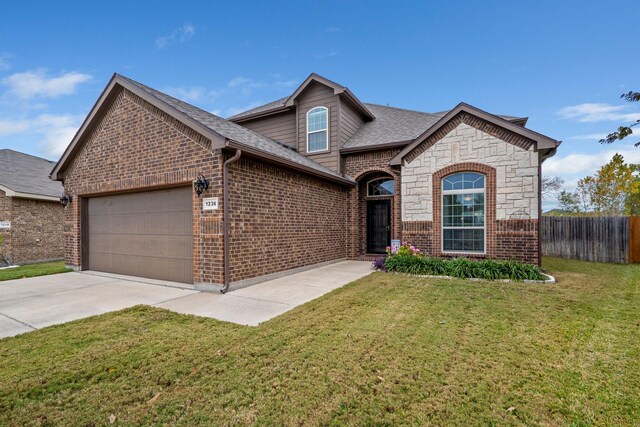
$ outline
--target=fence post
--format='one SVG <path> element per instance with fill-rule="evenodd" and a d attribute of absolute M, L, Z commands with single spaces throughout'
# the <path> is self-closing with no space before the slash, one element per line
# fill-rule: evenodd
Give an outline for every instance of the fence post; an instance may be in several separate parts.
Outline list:
<path fill-rule="evenodd" d="M 640 216 L 629 216 L 629 263 L 640 263 Z"/>

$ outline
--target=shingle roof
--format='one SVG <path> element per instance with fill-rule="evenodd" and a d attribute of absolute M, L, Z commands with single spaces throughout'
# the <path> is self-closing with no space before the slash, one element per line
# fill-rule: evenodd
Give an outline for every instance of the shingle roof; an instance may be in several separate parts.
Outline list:
<path fill-rule="evenodd" d="M 369 103 L 363 103 L 375 116 L 375 120 L 365 122 L 357 132 L 343 145 L 343 149 L 354 149 L 401 142 L 408 142 L 416 138 L 449 112 L 449 110 L 434 113 L 430 113 L 385 106 Z M 259 113 L 277 109 L 284 106 L 288 97 L 286 97 L 269 103 L 235 115 L 228 120 L 238 120 Z M 522 118 L 513 116 L 499 115 L 499 117 L 509 120 L 522 120 Z"/>
<path fill-rule="evenodd" d="M 56 163 L 45 159 L 27 154 L 8 149 L 0 149 L 0 185 L 18 193 L 22 193 L 30 195 L 39 196 L 60 197 L 63 191 L 62 183 L 49 180 L 49 174 Z"/>
<path fill-rule="evenodd" d="M 282 107 L 284 107 L 286 102 L 289 97 L 285 97 L 268 103 L 240 113 L 239 113 L 227 118 L 230 120 L 238 119 L 258 113 Z"/>
<path fill-rule="evenodd" d="M 440 115 L 396 108 L 374 104 L 364 103 L 373 113 L 377 117 L 373 121 L 365 122 L 361 128 L 343 145 L 343 148 L 348 148 L 369 146 L 404 141 L 409 141 L 414 139 L 439 120 L 444 114 Z"/>
<path fill-rule="evenodd" d="M 307 157 L 300 154 L 284 144 L 261 135 L 240 125 L 234 123 L 156 90 L 126 77 L 120 76 L 122 78 L 172 107 L 225 138 L 258 150 L 263 152 L 320 172 L 344 179 L 344 177 L 332 170 L 321 165 Z"/>

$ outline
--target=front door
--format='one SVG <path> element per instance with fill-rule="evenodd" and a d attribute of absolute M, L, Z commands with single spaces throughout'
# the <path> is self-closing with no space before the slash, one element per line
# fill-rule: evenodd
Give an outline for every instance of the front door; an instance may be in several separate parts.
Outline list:
<path fill-rule="evenodd" d="M 391 235 L 391 223 L 390 219 L 391 209 L 390 200 L 371 200 L 367 201 L 367 253 L 385 253 L 387 245 L 390 245 Z"/>

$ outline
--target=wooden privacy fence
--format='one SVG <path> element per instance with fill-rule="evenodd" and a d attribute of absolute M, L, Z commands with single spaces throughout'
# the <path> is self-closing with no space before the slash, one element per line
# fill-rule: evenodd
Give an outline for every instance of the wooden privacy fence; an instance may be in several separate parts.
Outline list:
<path fill-rule="evenodd" d="M 541 223 L 541 239 L 543 255 L 592 261 L 623 263 L 640 263 L 640 217 L 577 217 L 543 216 Z"/>

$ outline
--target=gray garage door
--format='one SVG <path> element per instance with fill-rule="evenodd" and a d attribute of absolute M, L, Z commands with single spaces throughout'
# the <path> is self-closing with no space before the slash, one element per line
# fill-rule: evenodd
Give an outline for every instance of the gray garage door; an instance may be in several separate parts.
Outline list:
<path fill-rule="evenodd" d="M 133 193 L 90 198 L 88 202 L 88 269 L 92 270 L 179 282 L 193 283 L 192 268 L 193 247 L 192 242 L 192 201 L 190 188 L 179 188 L 138 193 Z"/>

